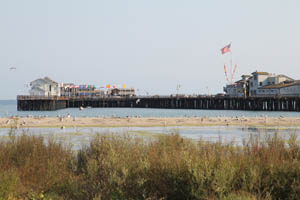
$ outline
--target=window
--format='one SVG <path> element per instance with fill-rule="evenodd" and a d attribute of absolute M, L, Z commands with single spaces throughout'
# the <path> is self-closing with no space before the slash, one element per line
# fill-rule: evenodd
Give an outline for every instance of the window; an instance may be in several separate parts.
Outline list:
<path fill-rule="evenodd" d="M 257 75 L 254 75 L 254 80 L 257 80 Z"/>
<path fill-rule="evenodd" d="M 252 83 L 251 81 L 250 86 L 253 87 L 253 82 Z"/>
<path fill-rule="evenodd" d="M 262 86 L 262 82 L 259 82 L 259 86 Z"/>

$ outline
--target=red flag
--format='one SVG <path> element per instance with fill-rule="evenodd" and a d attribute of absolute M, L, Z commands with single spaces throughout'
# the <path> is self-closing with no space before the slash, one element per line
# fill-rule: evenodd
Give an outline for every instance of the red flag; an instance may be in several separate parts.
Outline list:
<path fill-rule="evenodd" d="M 227 73 L 226 65 L 224 65 L 224 69 L 225 75 L 226 80 L 229 81 Z"/>
<path fill-rule="evenodd" d="M 232 79 L 234 79 L 234 76 L 237 68 L 237 64 L 235 64 L 232 74 Z"/>
<path fill-rule="evenodd" d="M 231 44 L 228 44 L 228 45 L 224 47 L 221 49 L 221 53 L 224 54 L 230 52 L 231 51 L 230 47 L 231 49 Z"/>

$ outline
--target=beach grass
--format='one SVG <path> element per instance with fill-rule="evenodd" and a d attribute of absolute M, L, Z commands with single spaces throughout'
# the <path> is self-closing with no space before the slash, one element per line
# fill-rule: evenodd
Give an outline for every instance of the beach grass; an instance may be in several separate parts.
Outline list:
<path fill-rule="evenodd" d="M 83 146 L 79 151 L 72 151 L 71 146 L 64 145 L 54 137 L 45 139 L 41 136 L 35 136 L 24 134 L 17 136 L 12 132 L 9 137 L 0 142 L 0 199 L 146 199 L 150 200 L 159 199 L 297 199 L 300 195 L 300 148 L 296 135 L 291 134 L 288 140 L 280 137 L 277 133 L 258 136 L 254 135 L 244 140 L 242 146 L 237 146 L 233 143 L 211 142 L 182 138 L 178 133 L 172 133 L 168 135 L 157 135 L 151 140 L 129 134 L 103 134 L 94 136 L 89 145 Z"/>

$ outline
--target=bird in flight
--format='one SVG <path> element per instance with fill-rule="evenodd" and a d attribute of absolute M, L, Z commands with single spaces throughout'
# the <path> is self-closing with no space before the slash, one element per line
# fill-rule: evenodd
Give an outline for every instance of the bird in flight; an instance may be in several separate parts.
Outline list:
<path fill-rule="evenodd" d="M 16 67 L 10 67 L 9 70 L 16 70 Z"/>

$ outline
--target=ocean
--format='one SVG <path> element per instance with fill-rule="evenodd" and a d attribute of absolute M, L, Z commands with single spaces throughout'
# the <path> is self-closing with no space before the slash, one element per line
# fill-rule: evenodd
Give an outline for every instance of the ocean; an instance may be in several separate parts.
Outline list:
<path fill-rule="evenodd" d="M 242 144 L 243 140 L 249 138 L 250 135 L 260 135 L 279 133 L 283 136 L 288 138 L 290 134 L 300 135 L 300 127 L 266 127 L 230 126 L 214 126 L 184 127 L 174 126 L 172 127 L 121 127 L 117 128 L 83 127 L 77 127 L 61 129 L 59 128 L 22 128 L 15 130 L 17 135 L 24 133 L 32 135 L 42 135 L 46 138 L 54 136 L 57 139 L 62 141 L 66 144 L 72 144 L 74 150 L 78 150 L 84 145 L 88 145 L 91 139 L 97 134 L 111 133 L 118 134 L 127 134 L 139 137 L 147 138 L 159 134 L 179 133 L 183 137 L 189 138 L 195 140 L 202 139 L 205 141 L 215 141 L 230 142 L 235 141 L 235 144 L 240 145 Z M 250 111 L 222 110 L 203 110 L 181 109 L 162 109 L 140 108 L 88 108 L 81 110 L 74 108 L 52 111 L 17 111 L 17 104 L 16 100 L 0 100 L 0 117 L 13 116 L 47 116 L 49 117 L 64 116 L 68 115 L 80 117 L 125 117 L 127 116 L 132 117 L 136 116 L 145 117 L 212 117 L 222 116 L 229 117 L 243 116 L 247 117 L 264 116 L 268 116 L 277 117 L 281 116 L 286 117 L 300 117 L 300 112 L 282 112 Z M 11 129 L 3 128 L 0 131 L 0 140 L 7 139 Z"/>
<path fill-rule="evenodd" d="M 54 111 L 17 111 L 17 100 L 0 100 L 0 117 L 19 116 L 46 116 L 50 117 L 63 116 L 69 115 L 79 117 L 133 117 L 137 116 L 142 117 L 215 117 L 219 116 L 230 117 L 242 116 L 249 117 L 263 116 L 278 117 L 282 116 L 285 117 L 300 117 L 300 112 L 292 112 L 270 111 L 250 111 L 228 110 L 207 110 L 185 109 L 163 109 L 141 108 L 87 108 L 83 110 L 79 110 L 78 108 L 71 108 Z"/>

